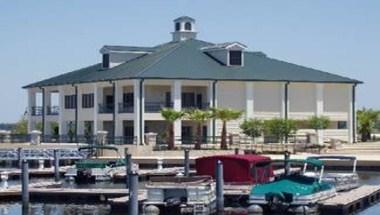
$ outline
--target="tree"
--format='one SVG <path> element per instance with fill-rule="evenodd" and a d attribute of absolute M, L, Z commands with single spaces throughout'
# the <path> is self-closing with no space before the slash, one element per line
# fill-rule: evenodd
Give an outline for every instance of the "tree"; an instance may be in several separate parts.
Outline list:
<path fill-rule="evenodd" d="M 174 109 L 170 108 L 163 108 L 160 112 L 162 116 L 168 123 L 169 124 L 167 130 L 168 133 L 167 138 L 168 149 L 172 150 L 173 148 L 174 150 L 174 141 L 175 143 L 174 136 L 174 122 L 180 119 L 184 116 L 184 113 L 180 111 L 175 111 Z"/>
<path fill-rule="evenodd" d="M 59 124 L 56 122 L 51 122 L 50 127 L 51 125 L 51 131 L 52 137 L 57 138 L 59 137 Z"/>
<path fill-rule="evenodd" d="M 371 134 L 374 127 L 379 118 L 379 112 L 371 109 L 367 109 L 363 108 L 362 110 L 358 110 L 357 112 L 358 126 L 358 131 L 361 135 L 361 139 L 364 143 L 365 142 L 371 139 Z"/>
<path fill-rule="evenodd" d="M 12 133 L 17 134 L 25 135 L 28 134 L 28 120 L 24 117 L 22 117 L 15 125 L 14 130 L 13 128 Z"/>
<path fill-rule="evenodd" d="M 210 111 L 204 111 L 197 109 L 191 109 L 187 111 L 186 110 L 185 115 L 187 119 L 195 122 L 197 126 L 197 132 L 196 136 L 195 149 L 201 149 L 202 135 L 202 125 L 213 116 L 212 112 Z"/>
<path fill-rule="evenodd" d="M 282 143 L 292 134 L 295 134 L 297 130 L 296 122 L 294 120 L 284 119 L 280 119 L 276 118 L 271 120 L 265 121 L 265 131 L 272 135 L 276 138 L 276 140 Z"/>
<path fill-rule="evenodd" d="M 328 117 L 324 116 L 312 116 L 308 121 L 309 126 L 316 131 L 317 138 L 317 142 L 320 144 L 323 144 L 323 134 L 321 130 L 323 130 L 327 129 L 330 123 L 330 119 Z"/>
<path fill-rule="evenodd" d="M 262 120 L 254 119 L 247 119 L 249 120 L 245 120 L 240 126 L 244 134 L 250 137 L 252 137 L 253 143 L 254 145 L 256 142 L 256 138 L 261 136 L 264 130 L 264 124 Z M 252 145 L 251 148 L 252 150 Z"/>
<path fill-rule="evenodd" d="M 221 120 L 223 125 L 222 124 L 221 143 L 221 149 L 227 149 L 227 130 L 226 125 L 228 121 L 235 120 L 241 117 L 242 113 L 243 112 L 227 108 L 215 108 L 217 109 L 212 109 L 213 113 L 213 116 L 217 119 Z"/>

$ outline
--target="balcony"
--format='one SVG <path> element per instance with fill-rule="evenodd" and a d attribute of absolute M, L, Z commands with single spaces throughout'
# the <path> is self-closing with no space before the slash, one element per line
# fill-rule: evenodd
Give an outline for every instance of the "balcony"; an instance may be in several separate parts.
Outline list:
<path fill-rule="evenodd" d="M 134 111 L 134 107 L 133 103 L 119 103 L 119 113 L 133 113 Z"/>
<path fill-rule="evenodd" d="M 59 115 L 59 106 L 47 106 L 47 115 L 54 116 Z"/>
<path fill-rule="evenodd" d="M 160 102 L 145 102 L 145 112 L 148 113 L 156 113 L 160 112 L 161 109 L 166 108 L 172 108 L 173 106 L 173 104 L 172 103 Z"/>
<path fill-rule="evenodd" d="M 99 104 L 98 107 L 98 112 L 101 114 L 113 113 L 114 111 L 114 104 Z"/>
<path fill-rule="evenodd" d="M 41 116 L 43 112 L 43 107 L 41 106 L 33 106 L 31 112 L 32 110 L 31 115 L 34 116 Z"/>

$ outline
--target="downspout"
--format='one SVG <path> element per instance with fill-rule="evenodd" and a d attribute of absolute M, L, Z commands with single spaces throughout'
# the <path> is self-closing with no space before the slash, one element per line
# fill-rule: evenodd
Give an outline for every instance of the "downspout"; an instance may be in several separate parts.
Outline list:
<path fill-rule="evenodd" d="M 213 98 L 212 103 L 212 108 L 215 109 L 216 107 L 216 88 L 217 80 L 214 80 L 212 86 L 212 94 Z M 212 139 L 214 145 L 216 142 L 216 120 L 214 117 L 212 120 L 212 132 L 213 134 Z"/>
<path fill-rule="evenodd" d="M 352 88 L 352 126 L 353 132 L 352 131 L 353 138 L 352 136 L 353 140 L 353 143 L 356 143 L 356 129 L 357 131 L 356 122 L 356 90 L 357 84 L 355 83 Z"/>
<path fill-rule="evenodd" d="M 139 90 L 139 109 L 140 107 L 139 115 L 139 120 L 140 128 L 139 135 L 140 145 L 143 145 L 143 140 L 144 136 L 143 131 L 143 112 L 144 110 L 142 106 L 143 104 L 143 87 L 144 79 L 140 79 Z"/>
<path fill-rule="evenodd" d="M 42 142 L 45 142 L 45 122 L 46 124 L 45 115 L 46 111 L 45 110 L 46 103 L 45 98 L 45 88 L 41 88 L 42 92 L 42 127 L 41 125 L 42 129 L 41 127 L 42 132 L 41 130 L 42 136 Z"/>
<path fill-rule="evenodd" d="M 75 142 L 78 143 L 78 86 L 75 85 L 74 88 L 75 86 L 75 97 L 76 101 L 75 110 Z"/>
<path fill-rule="evenodd" d="M 288 103 L 288 89 L 290 82 L 286 82 L 285 85 L 284 92 L 285 90 L 284 95 L 284 113 L 285 111 L 284 116 L 285 120 L 288 120 L 288 108 L 289 110 Z M 285 139 L 285 143 L 288 143 L 288 137 L 286 134 Z"/>
<path fill-rule="evenodd" d="M 113 105 L 113 117 L 112 115 L 113 123 L 113 135 L 112 133 L 113 138 L 112 138 L 115 145 L 116 129 L 116 114 L 117 108 L 115 104 L 116 104 L 116 87 L 115 82 L 112 82 L 112 86 L 113 100 L 114 98 Z"/>

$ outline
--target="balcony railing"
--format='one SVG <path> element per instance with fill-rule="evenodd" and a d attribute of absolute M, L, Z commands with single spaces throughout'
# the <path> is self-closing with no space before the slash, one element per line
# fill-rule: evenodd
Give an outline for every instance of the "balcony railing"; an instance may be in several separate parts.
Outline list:
<path fill-rule="evenodd" d="M 47 115 L 59 115 L 59 106 L 47 106 Z"/>
<path fill-rule="evenodd" d="M 196 104 L 182 104 L 182 108 L 185 109 L 200 109 L 204 110 L 209 108 L 209 103 L 200 103 Z"/>
<path fill-rule="evenodd" d="M 41 116 L 43 112 L 43 107 L 41 106 L 34 106 L 32 107 L 32 111 L 31 115 L 34 116 Z"/>
<path fill-rule="evenodd" d="M 134 111 L 134 107 L 133 103 L 119 103 L 119 113 L 133 113 Z"/>
<path fill-rule="evenodd" d="M 145 102 L 145 112 L 148 113 L 155 113 L 159 112 L 162 108 L 172 108 L 173 106 L 173 104 L 171 103 L 169 104 L 165 102 Z"/>
<path fill-rule="evenodd" d="M 113 113 L 114 111 L 114 104 L 99 104 L 99 110 L 98 108 L 99 113 Z"/>

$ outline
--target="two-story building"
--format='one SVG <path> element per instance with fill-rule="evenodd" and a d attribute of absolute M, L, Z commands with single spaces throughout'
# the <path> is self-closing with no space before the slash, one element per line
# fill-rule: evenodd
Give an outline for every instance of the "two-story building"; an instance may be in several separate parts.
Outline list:
<path fill-rule="evenodd" d="M 270 119 L 275 118 L 286 118 L 305 120 L 312 116 L 328 116 L 332 122 L 330 126 L 325 132 L 325 136 L 337 138 L 350 142 L 355 142 L 355 88 L 360 81 L 271 58 L 260 52 L 249 51 L 245 45 L 239 42 L 229 42 L 218 44 L 198 40 L 194 18 L 183 16 L 174 20 L 174 28 L 171 41 L 153 47 L 119 46 L 104 45 L 100 50 L 102 61 L 93 65 L 31 84 L 24 87 L 28 92 L 28 131 L 34 130 L 39 122 L 42 126 L 43 134 L 48 135 L 52 132 L 52 125 L 58 125 L 59 135 L 66 135 L 71 128 L 75 135 L 94 134 L 100 130 L 107 130 L 110 136 L 128 138 L 134 137 L 139 144 L 143 142 L 144 133 L 150 132 L 163 133 L 166 125 L 159 112 L 162 107 L 171 107 L 177 110 L 188 108 L 196 108 L 205 109 L 211 107 L 231 108 L 245 111 L 241 119 L 228 124 L 229 132 L 240 133 L 239 124 L 246 118 Z M 191 136 L 194 132 L 194 124 L 186 120 L 175 122 L 175 136 Z M 202 129 L 207 136 L 220 135 L 221 122 L 210 120 Z"/>

